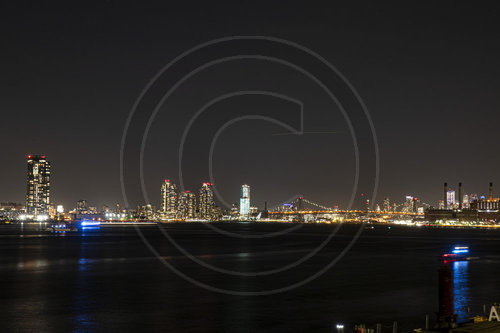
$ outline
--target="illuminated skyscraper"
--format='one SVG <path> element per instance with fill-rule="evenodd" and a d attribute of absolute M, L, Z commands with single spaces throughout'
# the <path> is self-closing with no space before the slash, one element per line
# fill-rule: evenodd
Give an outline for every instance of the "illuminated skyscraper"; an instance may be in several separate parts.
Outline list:
<path fill-rule="evenodd" d="M 454 209 L 455 207 L 456 200 L 455 199 L 455 191 L 453 190 L 448 190 L 447 193 L 447 200 L 446 205 L 447 203 L 447 209 Z"/>
<path fill-rule="evenodd" d="M 383 210 L 387 212 L 391 210 L 390 201 L 390 200 L 387 196 L 384 200 L 383 205 Z"/>
<path fill-rule="evenodd" d="M 210 220 L 214 218 L 214 213 L 215 213 L 214 209 L 215 205 L 212 184 L 207 182 L 204 182 L 201 187 L 199 193 L 199 208 L 200 218 Z"/>
<path fill-rule="evenodd" d="M 27 164 L 27 196 L 26 211 L 27 215 L 33 216 L 34 219 L 39 220 L 48 219 L 50 203 L 50 162 L 47 161 L 45 155 L 28 155 Z"/>
<path fill-rule="evenodd" d="M 168 179 L 165 179 L 162 185 L 161 190 L 162 200 L 161 207 L 161 211 L 166 218 L 171 218 L 175 217 L 176 213 L 177 205 L 177 189 L 175 184 Z"/>
<path fill-rule="evenodd" d="M 413 196 L 406 196 L 405 201 L 403 208 L 403 211 L 406 212 L 412 212 L 413 210 Z"/>
<path fill-rule="evenodd" d="M 187 200 L 186 209 L 186 218 L 195 218 L 196 216 L 196 197 L 195 193 L 189 192 L 191 191 L 186 191 L 186 202 Z"/>
<path fill-rule="evenodd" d="M 413 198 L 412 207 L 412 212 L 417 213 L 418 213 L 419 203 L 419 201 L 417 197 L 415 197 Z"/>
<path fill-rule="evenodd" d="M 242 185 L 241 189 L 240 208 L 240 216 L 243 217 L 249 217 L 250 213 L 250 187 L 247 185 Z"/>
<path fill-rule="evenodd" d="M 194 218 L 196 215 L 196 198 L 195 194 L 190 192 L 191 191 L 187 191 L 185 192 L 181 192 L 178 198 L 177 203 L 178 201 L 177 212 L 177 217 L 184 219 L 189 218 Z"/>

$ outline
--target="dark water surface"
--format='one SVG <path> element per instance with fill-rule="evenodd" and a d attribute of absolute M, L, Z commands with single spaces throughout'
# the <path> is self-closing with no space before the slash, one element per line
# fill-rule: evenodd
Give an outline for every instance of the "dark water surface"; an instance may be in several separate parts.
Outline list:
<path fill-rule="evenodd" d="M 437 271 L 442 264 L 436 257 L 454 244 L 465 244 L 471 247 L 478 260 L 450 264 L 455 273 L 455 305 L 460 318 L 466 318 L 468 306 L 473 314 L 482 313 L 482 305 L 500 301 L 500 231 L 471 229 L 438 229 L 378 226 L 364 230 L 350 251 L 330 269 L 309 283 L 286 292 L 265 296 L 242 296 L 217 293 L 197 286 L 176 274 L 157 258 L 140 238 L 134 227 L 104 227 L 94 230 L 57 235 L 37 230 L 37 226 L 0 226 L 0 332 L 260 332 L 333 332 L 336 323 L 344 323 L 347 332 L 355 324 L 383 324 L 383 332 L 391 332 L 390 324 L 397 320 L 401 330 L 423 327 L 426 313 L 433 319 L 437 306 Z M 173 246 L 156 226 L 140 227 L 145 237 L 166 262 L 193 279 L 216 288 L 241 292 L 256 292 L 283 288 L 307 279 L 333 260 L 352 239 L 359 226 L 342 226 L 334 239 L 310 259 L 293 268 L 272 274 L 252 276 L 248 273 L 268 271 L 288 265 L 302 258 L 324 241 L 336 225 L 305 225 L 285 236 L 262 238 L 236 238 L 218 234 L 200 223 L 165 225 L 166 231 L 183 249 L 205 263 L 234 274 L 215 272 L 194 262 Z M 290 224 L 213 224 L 219 228 L 243 235 L 262 235 L 294 226 Z"/>

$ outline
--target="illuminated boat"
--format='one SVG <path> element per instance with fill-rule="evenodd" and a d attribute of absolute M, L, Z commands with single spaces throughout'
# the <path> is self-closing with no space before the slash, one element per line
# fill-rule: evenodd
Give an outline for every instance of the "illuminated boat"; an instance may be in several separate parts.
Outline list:
<path fill-rule="evenodd" d="M 65 224 L 51 224 L 46 230 L 46 231 L 55 232 L 65 232 L 74 230 L 70 227 L 72 226 L 68 226 Z"/>
<path fill-rule="evenodd" d="M 84 220 L 79 223 L 79 230 L 83 231 L 84 230 L 96 230 L 100 229 L 101 223 L 98 221 L 94 221 Z"/>
<path fill-rule="evenodd" d="M 469 247 L 467 246 L 455 246 L 451 252 L 443 254 L 441 258 L 444 260 L 449 261 L 455 261 L 468 260 L 472 259 L 469 255 Z"/>
<path fill-rule="evenodd" d="M 98 227 L 102 224 L 98 221 L 84 221 L 80 222 L 81 227 Z"/>

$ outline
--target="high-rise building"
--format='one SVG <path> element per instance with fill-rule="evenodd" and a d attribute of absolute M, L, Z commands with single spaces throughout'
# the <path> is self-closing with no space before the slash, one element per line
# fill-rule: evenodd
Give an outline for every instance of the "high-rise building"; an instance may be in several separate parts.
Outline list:
<path fill-rule="evenodd" d="M 41 220 L 48 219 L 50 203 L 50 162 L 46 160 L 46 155 L 28 155 L 27 160 L 27 188 L 26 211 L 27 215 L 31 216 L 37 220 Z"/>
<path fill-rule="evenodd" d="M 415 197 L 413 198 L 412 207 L 412 212 L 417 213 L 418 213 L 418 209 L 420 205 L 420 202 L 417 197 Z"/>
<path fill-rule="evenodd" d="M 405 198 L 405 202 L 403 207 L 403 211 L 406 212 L 413 212 L 413 196 L 406 196 Z"/>
<path fill-rule="evenodd" d="M 195 193 L 189 192 L 191 191 L 186 191 L 187 202 L 186 207 L 186 218 L 195 218 L 196 216 L 196 197 Z"/>
<path fill-rule="evenodd" d="M 468 194 L 464 194 L 466 195 L 463 195 L 463 209 L 469 209 L 470 207 L 470 198 Z"/>
<path fill-rule="evenodd" d="M 76 211 L 79 213 L 86 212 L 88 210 L 87 201 L 82 199 L 77 201 Z"/>
<path fill-rule="evenodd" d="M 383 210 L 387 212 L 391 210 L 390 201 L 390 200 L 387 196 L 384 200 L 383 205 Z"/>
<path fill-rule="evenodd" d="M 243 217 L 249 217 L 250 213 L 250 186 L 246 185 L 242 185 L 241 189 L 240 208 L 240 216 Z"/>
<path fill-rule="evenodd" d="M 440 209 L 445 209 L 445 204 L 443 200 L 439 200 L 438 203 L 439 210 Z"/>
<path fill-rule="evenodd" d="M 456 202 L 455 197 L 455 191 L 450 189 L 450 190 L 447 191 L 447 196 L 446 205 L 447 209 L 454 209 L 455 207 Z"/>
<path fill-rule="evenodd" d="M 207 182 L 203 182 L 199 192 L 199 213 L 201 218 L 204 219 L 210 220 L 214 218 L 215 211 L 214 210 L 215 205 L 212 184 Z"/>
<path fill-rule="evenodd" d="M 196 198 L 195 194 L 190 192 L 191 191 L 180 192 L 177 202 L 178 202 L 177 209 L 177 217 L 183 219 L 190 218 L 194 218 L 196 215 Z"/>
<path fill-rule="evenodd" d="M 177 197 L 178 197 L 176 185 L 168 179 L 165 179 L 162 185 L 161 190 L 162 201 L 161 206 L 161 212 L 165 218 L 171 218 L 175 217 L 177 208 L 178 208 L 177 201 Z"/>

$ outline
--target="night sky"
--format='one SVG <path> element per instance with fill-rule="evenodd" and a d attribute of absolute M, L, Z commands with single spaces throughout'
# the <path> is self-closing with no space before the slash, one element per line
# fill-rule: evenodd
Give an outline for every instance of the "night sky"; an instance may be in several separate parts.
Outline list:
<path fill-rule="evenodd" d="M 154 5 L 108 1 L 93 5 L 43 4 L 12 4 L 1 8 L 2 51 L 1 62 L 0 134 L 3 160 L 0 176 L 0 202 L 11 201 L 25 203 L 26 154 L 46 154 L 52 164 L 52 201 L 72 209 L 78 199 L 87 199 L 91 205 L 123 203 L 120 181 L 120 147 L 125 124 L 135 102 L 148 82 L 168 63 L 185 51 L 207 41 L 228 36 L 270 36 L 285 39 L 304 46 L 321 55 L 341 72 L 358 92 L 370 113 L 376 132 L 380 157 L 380 173 L 377 203 L 387 196 L 399 202 L 407 195 L 415 195 L 434 206 L 441 197 L 444 180 L 453 186 L 462 180 L 465 193 L 486 194 L 490 180 L 500 189 L 498 142 L 498 125 L 500 121 L 500 47 L 498 11 L 495 7 L 461 6 L 454 2 L 389 4 L 364 3 L 317 5 L 308 1 L 299 6 L 285 2 L 273 4 L 258 1 L 158 3 Z M 149 132 L 144 152 L 144 179 L 149 201 L 158 206 L 161 182 L 167 177 L 179 183 L 178 156 L 181 136 L 189 120 L 197 110 L 214 98 L 235 91 L 273 91 L 303 101 L 305 135 L 278 135 L 289 131 L 279 125 L 256 119 L 235 122 L 221 132 L 214 147 L 213 164 L 214 183 L 225 202 L 238 202 L 240 184 L 248 183 L 252 190 L 252 204 L 262 206 L 265 199 L 272 205 L 299 194 L 320 204 L 346 206 L 352 193 L 355 165 L 352 136 L 340 110 L 317 85 L 299 72 L 276 63 L 254 59 L 239 59 L 211 67 L 190 78 L 160 107 Z M 192 126 L 186 141 L 182 172 L 186 189 L 197 191 L 202 181 L 208 181 L 208 152 L 215 132 L 229 120 L 246 115 L 272 116 L 296 126 L 299 109 L 296 104 L 268 96 L 246 96 L 227 99 L 210 107 Z M 209 50 L 180 65 L 155 88 L 163 95 L 171 86 L 169 80 L 184 75 L 218 54 Z M 293 56 L 292 51 L 266 43 L 223 44 L 221 53 L 236 53 L 248 47 L 264 55 Z M 373 179 L 373 154 L 363 150 L 371 147 L 371 135 L 364 125 L 358 128 L 364 167 L 364 176 Z M 139 188 L 133 187 L 129 196 L 131 206 L 141 202 Z M 373 185 L 362 183 L 358 192 L 373 191 Z M 293 59 L 305 66 L 314 66 L 306 57 Z M 328 80 L 327 72 L 316 66 L 317 72 Z"/>

